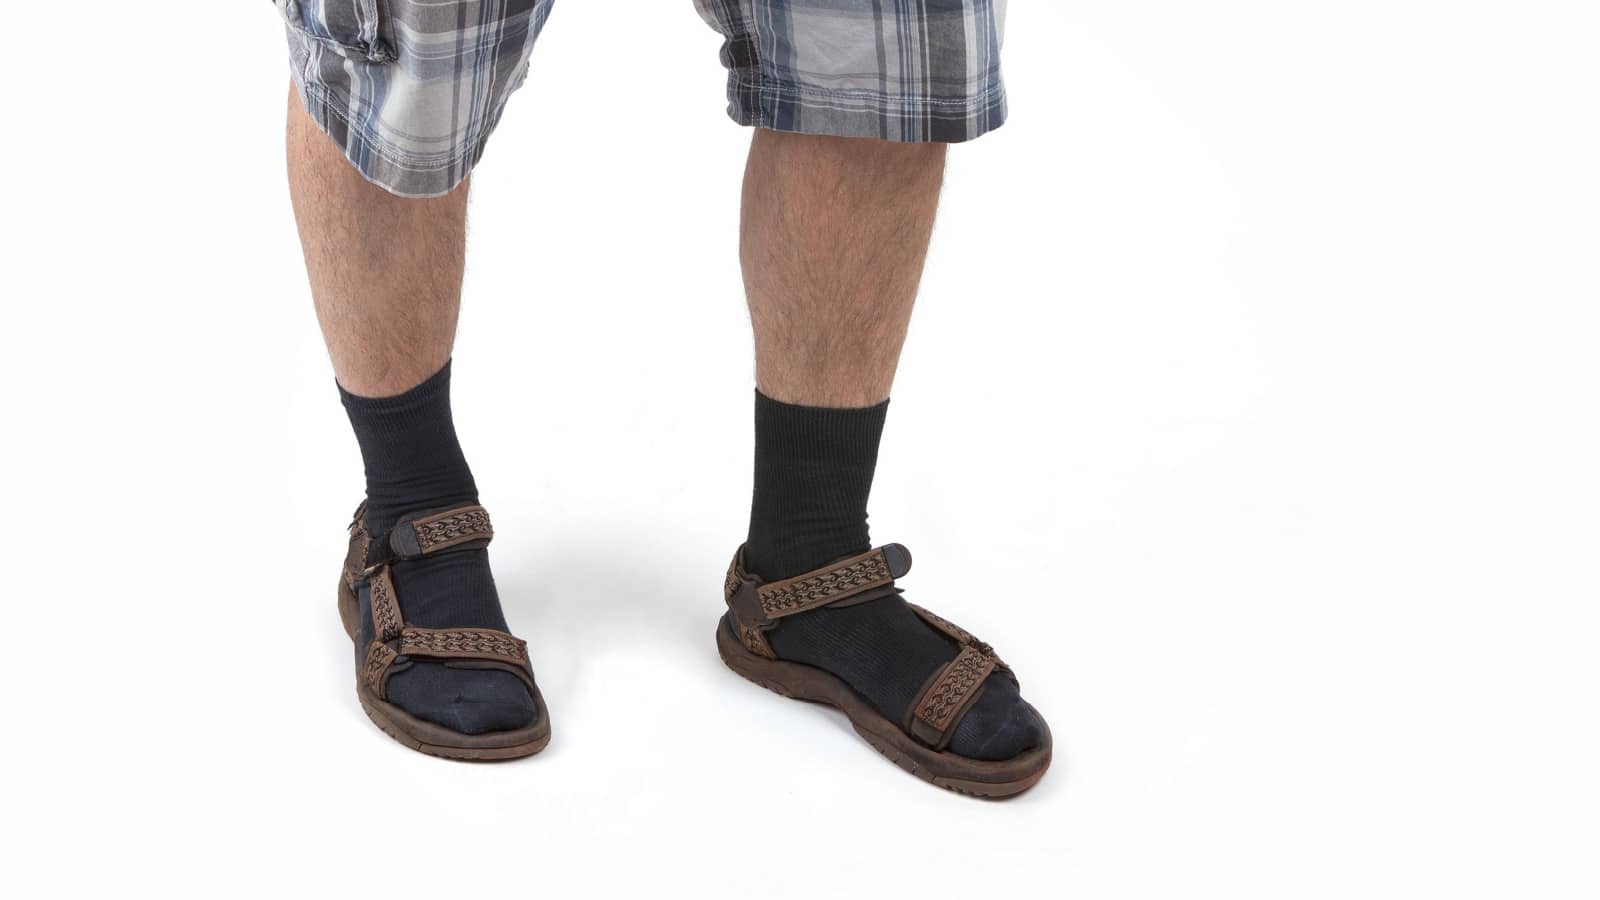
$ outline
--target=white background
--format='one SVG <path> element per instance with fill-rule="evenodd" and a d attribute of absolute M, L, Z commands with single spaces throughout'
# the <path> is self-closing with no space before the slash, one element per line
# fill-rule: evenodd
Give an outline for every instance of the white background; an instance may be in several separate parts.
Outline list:
<path fill-rule="evenodd" d="M 456 382 L 458 424 L 500 535 L 492 551 L 512 627 L 529 640 L 555 729 L 545 754 L 501 767 L 446 763 L 403 750 L 359 711 L 332 590 L 361 473 L 312 315 L 283 179 L 284 48 L 273 10 L 257 2 L 107 5 L 106 13 L 13 23 L 5 157 L 4 364 L 4 876 L 13 897 L 149 886 L 174 895 L 234 896 L 376 891 L 388 896 L 751 896 L 1354 897 L 1597 897 L 1597 692 L 1600 324 L 1599 16 L 1581 2 L 1014 2 L 1006 51 L 1012 122 L 953 155 L 942 217 L 890 417 L 873 505 L 874 535 L 915 549 L 910 595 L 996 643 L 1056 732 L 1056 766 L 1035 791 L 1007 805 L 938 792 L 877 757 L 837 714 L 769 696 L 723 669 L 712 646 L 722 573 L 747 512 L 751 364 L 735 260 L 737 187 L 747 136 L 724 119 L 718 41 L 684 1 L 559 2 L 524 87 L 478 172 Z"/>

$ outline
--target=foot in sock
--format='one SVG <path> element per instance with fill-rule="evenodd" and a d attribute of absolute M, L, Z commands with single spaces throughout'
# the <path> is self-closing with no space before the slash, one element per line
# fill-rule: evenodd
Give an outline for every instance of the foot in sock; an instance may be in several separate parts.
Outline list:
<path fill-rule="evenodd" d="M 747 570 L 769 582 L 788 578 L 870 549 L 866 509 L 888 402 L 856 410 L 797 406 L 756 393 L 756 459 L 751 521 L 743 556 Z M 765 637 L 780 659 L 818 667 L 841 678 L 889 720 L 898 722 L 932 673 L 955 657 L 960 648 L 917 615 L 897 593 L 854 605 L 824 607 L 782 619 Z M 1009 679 L 993 678 L 955 730 L 948 751 L 973 759 L 1004 760 L 1041 745 L 1048 728 Z"/>
<path fill-rule="evenodd" d="M 454 431 L 449 398 L 450 364 L 418 386 L 392 398 L 366 398 L 339 391 L 361 448 L 368 487 L 363 519 L 368 533 L 381 539 L 399 519 L 412 513 L 477 502 L 477 490 Z M 385 699 L 414 716 L 467 735 L 510 730 L 533 724 L 538 710 L 524 682 L 509 672 L 420 659 L 388 677 Z M 390 570 L 406 623 L 426 628 L 477 627 L 507 631 L 485 549 L 474 549 L 394 562 Z M 356 651 L 359 666 L 373 637 L 369 583 L 358 587 L 362 617 Z"/>

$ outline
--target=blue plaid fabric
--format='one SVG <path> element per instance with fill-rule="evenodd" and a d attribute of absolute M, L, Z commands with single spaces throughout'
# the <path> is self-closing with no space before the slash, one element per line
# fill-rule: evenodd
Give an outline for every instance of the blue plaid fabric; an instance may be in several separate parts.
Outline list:
<path fill-rule="evenodd" d="M 552 0 L 274 0 L 287 26 L 293 80 L 308 113 L 366 178 L 400 196 L 421 197 L 445 194 L 462 181 L 481 157 L 509 97 L 524 81 L 531 49 L 550 11 Z"/>
<path fill-rule="evenodd" d="M 438 196 L 456 187 L 478 162 L 510 96 L 523 83 L 532 49 L 554 0 L 273 0 L 287 26 L 293 82 L 307 111 L 365 177 L 395 194 L 411 197 Z M 720 55 L 729 72 L 729 114 L 738 123 L 784 131 L 905 141 L 955 142 L 972 139 L 1002 124 L 1007 110 L 998 61 L 1006 0 L 694 0 L 702 17 L 726 38 Z"/>
<path fill-rule="evenodd" d="M 721 56 L 729 72 L 729 114 L 738 123 L 783 131 L 916 142 L 958 142 L 975 138 L 1003 124 L 1007 106 L 999 64 L 1006 0 L 694 0 L 703 18 L 726 37 Z"/>

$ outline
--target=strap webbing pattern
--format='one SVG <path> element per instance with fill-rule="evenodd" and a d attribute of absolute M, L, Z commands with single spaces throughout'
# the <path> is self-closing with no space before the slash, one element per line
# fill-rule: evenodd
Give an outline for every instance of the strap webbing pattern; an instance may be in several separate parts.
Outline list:
<path fill-rule="evenodd" d="M 818 572 L 758 587 L 758 596 L 763 611 L 771 620 L 839 601 L 871 589 L 892 584 L 893 578 L 881 550 L 874 550 Z"/>
<path fill-rule="evenodd" d="M 979 686 L 994 670 L 996 662 L 992 652 L 986 652 L 968 644 L 945 668 L 924 694 L 915 711 L 915 716 L 939 733 L 945 734 Z"/>
<path fill-rule="evenodd" d="M 385 674 L 396 657 L 396 652 L 385 643 L 374 641 L 369 646 L 367 657 L 363 670 L 363 677 L 369 689 L 382 698 Z"/>
<path fill-rule="evenodd" d="M 450 511 L 435 516 L 418 519 L 410 523 L 415 532 L 419 551 L 425 554 L 470 541 L 491 539 L 494 534 L 488 513 L 481 505 Z"/>
<path fill-rule="evenodd" d="M 400 636 L 404 625 L 389 567 L 385 564 L 372 574 L 370 580 L 370 597 L 372 617 L 376 640 L 383 642 L 391 641 Z"/>
<path fill-rule="evenodd" d="M 407 627 L 400 636 L 400 652 L 405 655 L 453 658 L 484 658 L 519 664 L 527 662 L 526 646 L 523 641 L 503 632 L 490 629 L 463 628 L 459 629 L 436 629 Z"/>

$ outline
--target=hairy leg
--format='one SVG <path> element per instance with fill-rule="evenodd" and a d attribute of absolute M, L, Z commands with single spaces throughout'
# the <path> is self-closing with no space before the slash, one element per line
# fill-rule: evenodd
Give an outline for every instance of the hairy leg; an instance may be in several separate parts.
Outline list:
<path fill-rule="evenodd" d="M 403 199 L 390 194 L 362 178 L 306 114 L 291 87 L 288 109 L 287 148 L 290 191 L 317 313 L 339 383 L 353 394 L 371 397 L 396 395 L 417 385 L 442 368 L 451 353 L 458 313 L 464 261 L 467 184 L 435 199 Z"/>
<path fill-rule="evenodd" d="M 779 133 L 764 129 L 755 131 L 746 169 L 742 200 L 741 261 L 755 337 L 758 388 L 771 399 L 810 406 L 865 407 L 887 399 L 905 336 L 935 216 L 945 160 L 945 146 Z"/>

